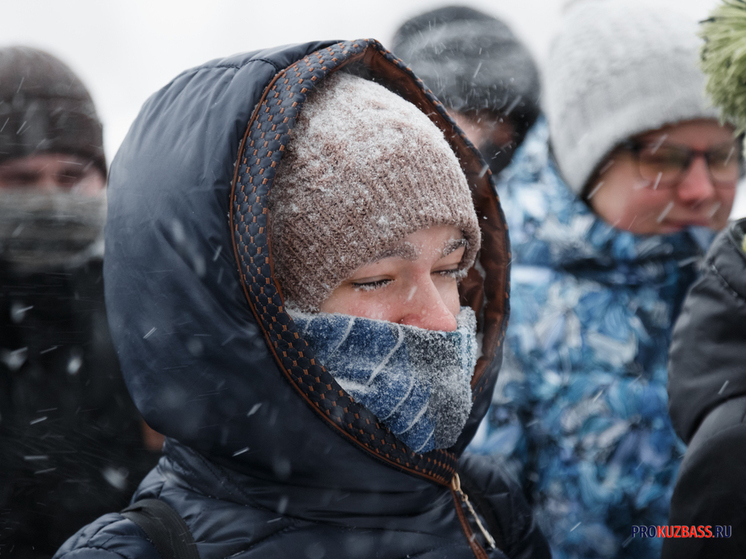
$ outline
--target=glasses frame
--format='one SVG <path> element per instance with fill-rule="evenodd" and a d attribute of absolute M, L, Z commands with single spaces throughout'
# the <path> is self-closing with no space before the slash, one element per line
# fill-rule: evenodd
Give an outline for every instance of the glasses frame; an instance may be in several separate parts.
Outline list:
<path fill-rule="evenodd" d="M 734 154 L 738 161 L 738 173 L 734 180 L 723 181 L 715 179 L 711 171 L 710 158 L 721 149 L 697 150 L 684 145 L 661 142 L 657 144 L 657 148 L 667 147 L 677 149 L 686 154 L 686 161 L 676 177 L 677 178 L 665 180 L 655 180 L 644 176 L 641 170 L 640 154 L 647 147 L 656 146 L 656 142 L 646 142 L 639 140 L 629 139 L 619 144 L 618 148 L 630 153 L 635 159 L 637 173 L 640 178 L 644 180 L 652 181 L 653 185 L 647 188 L 658 189 L 671 189 L 680 184 L 690 169 L 692 164 L 697 157 L 704 157 L 710 182 L 717 189 L 726 190 L 736 188 L 739 180 L 743 178 L 745 173 L 743 146 L 743 136 L 741 135 L 733 142 Z"/>

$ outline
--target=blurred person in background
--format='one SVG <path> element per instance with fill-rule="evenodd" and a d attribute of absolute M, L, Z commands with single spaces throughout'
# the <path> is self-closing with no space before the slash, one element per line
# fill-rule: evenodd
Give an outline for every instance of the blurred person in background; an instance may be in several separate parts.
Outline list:
<path fill-rule="evenodd" d="M 540 83 L 537 67 L 530 53 L 507 25 L 495 17 L 465 6 L 447 6 L 418 15 L 404 22 L 395 33 L 392 43 L 392 51 L 404 61 L 425 83 L 446 107 L 448 112 L 486 159 L 493 174 L 497 175 L 510 161 L 514 152 L 539 114 Z"/>
<path fill-rule="evenodd" d="M 544 86 L 545 116 L 531 130 L 497 186 L 510 229 L 513 258 L 511 280 L 512 313 L 506 341 L 506 361 L 492 409 L 474 441 L 473 449 L 503 456 L 517 473 L 557 558 L 613 557 L 648 558 L 660 556 L 661 539 L 634 537 L 633 526 L 666 524 L 674 480 L 683 450 L 667 414 L 666 369 L 671 330 L 687 290 L 697 275 L 698 265 L 715 232 L 727 224 L 741 167 L 741 146 L 729 124 L 720 125 L 717 112 L 704 96 L 704 78 L 698 66 L 699 41 L 695 23 L 660 5 L 624 0 L 582 0 L 569 3 L 550 49 Z"/>
<path fill-rule="evenodd" d="M 104 306 L 102 268 L 106 172 L 101 125 L 90 95 L 80 80 L 64 63 L 46 52 L 26 47 L 0 48 L 0 557 L 33 558 L 50 557 L 64 540 L 84 524 L 113 507 L 124 507 L 141 477 L 155 464 L 158 454 L 146 449 L 140 420 L 125 387 L 109 334 Z"/>
<path fill-rule="evenodd" d="M 731 224 L 720 234 L 711 247 L 701 277 L 690 290 L 673 333 L 669 366 L 669 410 L 674 428 L 688 446 L 679 471 L 671 503 L 669 524 L 692 527 L 716 537 L 718 531 L 730 537 L 668 538 L 663 542 L 663 559 L 685 559 L 699 557 L 739 558 L 746 556 L 746 374 L 746 219 Z M 707 89 L 716 105 L 742 130 L 746 129 L 746 88 L 742 77 L 746 75 L 746 7 L 743 2 L 727 1 L 720 4 L 701 28 L 705 43 L 702 51 L 703 67 L 708 76 Z"/>

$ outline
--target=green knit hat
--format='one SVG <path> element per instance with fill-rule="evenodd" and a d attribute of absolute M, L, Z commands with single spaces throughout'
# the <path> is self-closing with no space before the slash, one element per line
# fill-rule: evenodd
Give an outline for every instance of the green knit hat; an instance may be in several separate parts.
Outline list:
<path fill-rule="evenodd" d="M 746 131 L 746 3 L 741 0 L 725 0 L 711 14 L 710 18 L 703 22 L 700 34 L 705 41 L 702 51 L 702 67 L 707 77 L 706 89 L 715 105 L 722 109 L 722 118 L 735 124 L 738 133 Z"/>

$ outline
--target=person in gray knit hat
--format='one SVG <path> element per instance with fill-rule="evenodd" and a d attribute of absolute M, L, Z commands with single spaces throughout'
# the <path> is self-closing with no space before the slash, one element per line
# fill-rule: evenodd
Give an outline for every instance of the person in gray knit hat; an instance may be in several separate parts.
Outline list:
<path fill-rule="evenodd" d="M 698 67 L 697 23 L 660 4 L 633 0 L 576 0 L 567 6 L 549 51 L 544 84 L 545 116 L 538 120 L 496 185 L 509 224 L 513 254 L 511 274 L 511 322 L 507 332 L 505 365 L 490 413 L 474 449 L 502 456 L 514 467 L 557 558 L 659 558 L 662 540 L 633 532 L 635 526 L 664 525 L 682 449 L 669 419 L 666 398 L 668 345 L 683 298 L 697 276 L 700 263 L 715 231 L 726 226 L 741 169 L 741 146 L 730 124 L 722 124 L 704 94 L 704 78 Z"/>
<path fill-rule="evenodd" d="M 404 22 L 395 33 L 392 43 L 392 51 L 404 60 L 446 106 L 450 114 L 474 144 L 479 148 L 494 174 L 499 173 L 510 161 L 512 155 L 539 114 L 540 83 L 538 70 L 531 54 L 505 23 L 490 15 L 466 6 L 447 6 L 420 14 Z"/>
<path fill-rule="evenodd" d="M 634 1 L 628 3 L 611 0 L 577 0 L 568 4 L 561 31 L 552 41 L 545 78 L 545 107 L 553 152 L 563 177 L 572 191 L 581 196 L 609 223 L 637 233 L 671 232 L 687 225 L 708 225 L 718 229 L 724 226 L 732 206 L 739 159 L 737 152 L 730 153 L 733 127 L 718 125 L 718 112 L 704 96 L 704 77 L 697 63 L 701 41 L 697 38 L 695 23 L 665 9 Z M 687 189 L 659 189 L 684 194 L 685 201 L 660 196 L 658 186 L 674 184 L 693 161 L 691 148 L 705 149 L 713 190 L 700 193 L 696 188 L 691 198 Z M 621 177 L 621 186 L 617 189 L 617 177 L 628 161 L 639 173 Z M 627 187 L 636 178 L 650 182 L 654 189 Z M 659 220 L 660 215 L 672 200 L 675 205 Z M 724 153 L 707 151 L 712 147 L 723 148 Z M 655 148 L 660 143 L 664 151 Z M 651 191 L 659 194 L 646 196 Z"/>

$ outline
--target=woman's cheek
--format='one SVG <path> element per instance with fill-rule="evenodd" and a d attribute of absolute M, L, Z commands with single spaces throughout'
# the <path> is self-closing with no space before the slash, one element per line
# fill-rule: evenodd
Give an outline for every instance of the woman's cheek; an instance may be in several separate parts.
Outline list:
<path fill-rule="evenodd" d="M 345 314 L 378 320 L 382 320 L 395 321 L 390 318 L 392 314 L 391 310 L 396 306 L 388 300 L 391 298 L 376 292 L 379 290 L 374 290 L 370 292 L 356 292 L 357 295 Z"/>
<path fill-rule="evenodd" d="M 668 207 L 672 201 L 672 193 L 668 190 L 653 190 L 649 188 L 642 188 L 631 195 L 621 209 L 621 228 L 627 229 L 634 233 L 645 234 L 658 233 L 659 224 L 665 216 L 664 214 L 672 208 Z"/>

